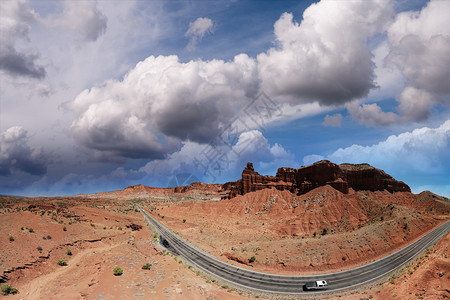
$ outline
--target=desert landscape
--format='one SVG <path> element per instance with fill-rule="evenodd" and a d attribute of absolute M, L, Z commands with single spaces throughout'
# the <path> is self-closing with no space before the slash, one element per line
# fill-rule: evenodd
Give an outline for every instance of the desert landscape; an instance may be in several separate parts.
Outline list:
<path fill-rule="evenodd" d="M 197 182 L 188 186 L 169 188 L 153 188 L 141 185 L 132 186 L 120 191 L 70 197 L 48 198 L 34 198 L 2 197 L 0 201 L 0 232 L 3 237 L 0 244 L 0 261 L 1 281 L 18 291 L 8 296 L 12 299 L 127 299 L 135 298 L 156 299 L 237 299 L 259 297 L 276 298 L 280 295 L 261 295 L 243 290 L 235 290 L 190 266 L 183 258 L 171 255 L 159 242 L 157 234 L 145 221 L 137 207 L 141 207 L 186 240 L 218 258 L 236 266 L 266 273 L 298 275 L 324 273 L 349 269 L 378 259 L 406 245 L 449 219 L 449 200 L 429 192 L 413 194 L 408 191 L 354 190 L 351 186 L 343 192 L 328 184 L 310 179 L 312 185 L 319 185 L 307 191 L 294 191 L 297 180 L 291 183 L 253 173 L 248 177 L 249 165 L 238 182 L 222 184 L 206 184 Z M 417 260 L 379 283 L 340 294 L 348 299 L 383 299 L 391 297 L 402 299 L 444 299 L 449 296 L 448 281 L 450 275 L 449 234 Z M 251 188 L 268 179 L 277 184 L 259 189 Z M 227 188 L 233 184 L 250 187 L 245 193 Z M 115 267 L 120 267 L 124 273 L 119 276 L 114 274 Z M 342 174 L 338 172 L 334 180 L 343 183 Z M 323 162 L 308 167 L 315 168 L 323 166 Z"/>

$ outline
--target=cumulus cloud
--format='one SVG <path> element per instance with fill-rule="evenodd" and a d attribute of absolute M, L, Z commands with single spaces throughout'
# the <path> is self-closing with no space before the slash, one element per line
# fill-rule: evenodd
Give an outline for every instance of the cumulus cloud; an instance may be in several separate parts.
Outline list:
<path fill-rule="evenodd" d="M 6 176 L 16 172 L 22 172 L 34 175 L 43 175 L 47 172 L 46 163 L 46 156 L 38 149 L 32 148 L 28 143 L 28 138 L 27 131 L 21 127 L 16 126 L 8 129 L 0 134 L 0 176 Z"/>
<path fill-rule="evenodd" d="M 199 42 L 200 42 L 205 34 L 209 33 L 213 33 L 214 25 L 213 21 L 211 20 L 212 19 L 199 17 L 194 22 L 190 22 L 189 27 L 185 34 L 186 37 L 189 37 L 189 42 L 186 48 L 190 51 L 194 50 Z"/>
<path fill-rule="evenodd" d="M 72 30 L 83 41 L 95 41 L 107 30 L 107 17 L 97 8 L 97 1 L 75 1 L 65 0 L 63 3 L 63 12 L 64 13 L 50 16 L 44 21 L 49 25 L 56 28 L 60 28 Z"/>
<path fill-rule="evenodd" d="M 329 155 L 325 156 L 316 155 L 306 156 L 304 159 L 304 163 L 308 164 L 321 159 L 328 159 L 336 163 L 369 163 L 378 168 L 383 169 L 389 173 L 395 175 L 403 176 L 411 174 L 419 174 L 423 181 L 422 184 L 426 181 L 425 176 L 445 173 L 450 167 L 450 154 L 448 150 L 450 146 L 450 120 L 448 120 L 437 128 L 431 128 L 425 127 L 417 129 L 397 135 L 393 135 L 375 145 L 364 146 L 356 144 L 346 148 L 341 148 Z"/>
<path fill-rule="evenodd" d="M 330 116 L 327 114 L 324 119 L 323 125 L 326 126 L 340 127 L 342 122 L 342 115 L 338 113 L 339 114 L 332 115 Z"/>
<path fill-rule="evenodd" d="M 19 49 L 16 45 L 17 41 L 21 39 L 26 40 L 32 23 L 35 22 L 36 17 L 34 12 L 27 7 L 25 0 L 17 1 L 1 1 L 0 4 L 0 33 L 0 69 L 10 75 L 15 76 L 22 76 L 40 79 L 44 78 L 46 74 L 45 68 L 37 64 L 38 54 L 28 49 Z"/>
<path fill-rule="evenodd" d="M 372 54 L 367 44 L 369 38 L 378 32 L 382 32 L 392 16 L 392 4 L 387 0 L 377 1 L 323 1 L 313 4 L 304 11 L 303 19 L 300 24 L 294 21 L 292 13 L 284 13 L 274 25 L 274 29 L 278 47 L 258 55 L 258 68 L 262 83 L 262 88 L 271 96 L 293 103 L 303 103 L 317 101 L 322 105 L 339 105 L 349 101 L 367 96 L 370 90 L 376 86 L 374 82 L 374 64 L 372 60 Z"/>
<path fill-rule="evenodd" d="M 405 79 L 406 85 L 404 89 L 396 98 L 399 103 L 396 113 L 392 112 L 383 112 L 377 104 L 364 105 L 360 107 L 353 105 L 349 106 L 349 111 L 355 119 L 364 124 L 374 126 L 382 126 L 400 123 L 413 122 L 419 122 L 425 120 L 429 117 L 431 108 L 438 103 L 450 104 L 450 86 L 447 81 L 450 76 L 450 26 L 448 15 L 450 9 L 450 1 L 430 1 L 421 11 L 413 11 L 403 12 L 397 15 L 395 20 L 387 30 L 390 51 L 385 59 L 386 65 L 398 68 Z"/>
<path fill-rule="evenodd" d="M 77 116 L 71 127 L 71 132 L 81 144 L 91 149 L 108 152 L 114 155 L 133 158 L 160 158 L 176 149 L 178 141 L 192 141 L 200 143 L 206 143 L 218 135 L 222 126 L 227 124 L 238 108 L 244 105 L 253 98 L 257 91 L 256 70 L 255 61 L 243 54 L 235 57 L 233 61 L 227 62 L 219 60 L 207 61 L 190 61 L 186 63 L 180 63 L 177 56 L 168 56 L 150 57 L 139 63 L 120 81 L 110 81 L 80 93 L 75 100 L 67 104 L 68 108 L 75 112 Z"/>
<path fill-rule="evenodd" d="M 164 160 L 155 160 L 148 163 L 137 171 L 140 173 L 144 172 L 157 185 L 166 186 L 173 181 L 174 176 L 182 175 L 187 178 L 197 178 L 205 182 L 224 182 L 238 178 L 247 162 L 252 161 L 259 172 L 264 174 L 269 173 L 274 173 L 280 165 L 293 165 L 293 155 L 285 150 L 282 146 L 278 144 L 271 145 L 259 130 L 250 130 L 240 134 L 237 141 L 231 148 L 227 145 L 220 145 L 212 149 L 210 145 L 203 145 L 193 142 L 186 142 L 180 150 L 171 154 Z"/>

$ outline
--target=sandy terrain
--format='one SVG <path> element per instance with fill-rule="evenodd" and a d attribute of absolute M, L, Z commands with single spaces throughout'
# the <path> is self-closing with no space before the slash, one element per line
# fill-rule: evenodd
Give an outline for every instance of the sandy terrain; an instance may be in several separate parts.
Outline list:
<path fill-rule="evenodd" d="M 184 194 L 165 189 L 150 191 L 141 185 L 121 192 L 66 198 L 20 199 L 0 197 L 0 279 L 18 289 L 18 294 L 6 296 L 12 299 L 247 299 L 253 296 L 226 288 L 224 283 L 212 282 L 170 255 L 163 252 L 140 213 L 135 210 L 137 203 L 186 239 L 223 260 L 247 268 L 271 273 L 300 274 L 345 269 L 376 259 L 406 244 L 448 219 L 448 200 L 429 193 L 414 195 L 408 193 L 363 192 L 344 195 L 327 185 L 301 196 L 294 196 L 287 191 L 264 190 L 222 201 L 215 190 L 196 198 L 205 187 L 201 186 Z M 431 252 L 397 278 L 364 292 L 345 295 L 348 299 L 391 299 L 395 294 L 398 299 L 440 299 L 448 296 L 449 258 L 449 234 Z M 123 276 L 113 276 L 113 270 L 117 265 L 123 269 Z M 56 264 L 59 259 L 66 259 L 67 267 Z M 143 270 L 142 266 L 148 262 L 152 265 L 150 270 Z M 143 227 L 139 230 L 132 230 L 131 224 Z M 140 197 L 132 197 L 136 190 Z M 248 262 L 255 255 L 255 263 Z M 72 255 L 66 253 L 67 249 L 71 249 Z"/>
<path fill-rule="evenodd" d="M 57 213 L 58 207 L 34 208 L 32 213 L 28 208 L 33 199 L 25 201 L 17 200 L 11 201 L 0 210 L 0 236 L 4 237 L 0 243 L 0 272 L 10 285 L 19 290 L 18 294 L 7 296 L 12 299 L 135 299 L 240 299 L 247 298 L 213 283 L 198 275 L 194 269 L 190 269 L 170 255 L 164 255 L 156 242 L 152 241 L 153 234 L 148 228 L 141 214 L 135 211 L 132 205 L 125 203 L 95 203 L 70 199 L 71 204 L 65 204 L 66 208 Z M 119 265 L 123 270 L 123 276 L 113 276 L 113 268 Z M 132 224 L 141 225 L 142 229 L 134 231 L 126 226 Z M 56 263 L 60 259 L 66 260 L 68 266 L 60 266 Z M 148 263 L 152 265 L 150 270 L 143 270 L 142 266 Z M 67 249 L 71 249 L 72 256 L 66 254 Z M 14 236 L 14 241 L 9 241 L 9 236 Z M 74 217 L 62 217 L 65 213 Z M 78 216 L 81 221 L 74 221 Z M 37 250 L 38 245 L 42 250 Z"/>
<path fill-rule="evenodd" d="M 376 300 L 395 299 L 405 299 L 409 300 L 422 299 L 450 299 L 450 233 L 449 233 L 423 255 L 407 266 L 398 274 L 394 276 L 387 282 L 381 285 L 362 292 L 358 292 L 340 297 L 331 298 L 334 300 L 340 299 L 359 300 L 363 299 L 365 300 L 372 299 Z"/>
<path fill-rule="evenodd" d="M 154 209 L 152 213 L 159 220 L 188 240 L 225 261 L 247 268 L 263 272 L 289 274 L 303 274 L 346 269 L 377 259 L 404 246 L 449 218 L 448 205 L 430 193 L 415 195 L 409 193 L 363 192 L 343 194 L 329 186 L 323 186 L 301 196 L 293 196 L 290 192 L 266 189 L 227 200 L 204 202 L 195 201 L 165 206 Z M 256 257 L 253 263 L 248 262 L 252 257 Z"/>

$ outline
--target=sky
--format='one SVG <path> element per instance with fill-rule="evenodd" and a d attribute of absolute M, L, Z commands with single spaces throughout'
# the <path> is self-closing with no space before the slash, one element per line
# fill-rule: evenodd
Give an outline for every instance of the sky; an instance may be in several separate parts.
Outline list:
<path fill-rule="evenodd" d="M 253 162 L 256 171 L 265 175 L 275 175 L 279 167 L 297 168 L 324 159 L 337 163 L 368 163 L 407 183 L 415 194 L 427 190 L 450 198 L 450 0 L 262 1 L 239 0 L 207 1 L 100 1 L 0 0 L 0 194 L 31 196 L 57 196 L 117 190 L 136 184 L 164 187 L 189 184 L 194 181 L 221 183 L 238 179 L 247 162 Z"/>

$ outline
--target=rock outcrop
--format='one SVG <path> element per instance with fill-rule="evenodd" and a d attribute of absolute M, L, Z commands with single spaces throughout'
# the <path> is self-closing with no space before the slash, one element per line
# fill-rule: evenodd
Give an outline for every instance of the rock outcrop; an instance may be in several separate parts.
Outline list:
<path fill-rule="evenodd" d="M 344 164 L 338 165 L 326 160 L 322 160 L 311 165 L 297 169 L 283 167 L 278 169 L 276 176 L 264 176 L 255 171 L 252 163 L 249 162 L 242 173 L 242 178 L 236 181 L 227 183 L 223 185 L 223 189 L 230 191 L 225 198 L 232 198 L 238 195 L 242 195 L 267 188 L 274 188 L 280 190 L 288 190 L 298 195 L 304 194 L 318 187 L 328 185 L 341 192 L 347 194 L 350 188 L 356 191 L 362 190 L 377 191 L 381 191 L 386 190 L 390 192 L 410 192 L 410 187 L 403 182 L 398 181 L 383 171 L 367 164 Z"/>

